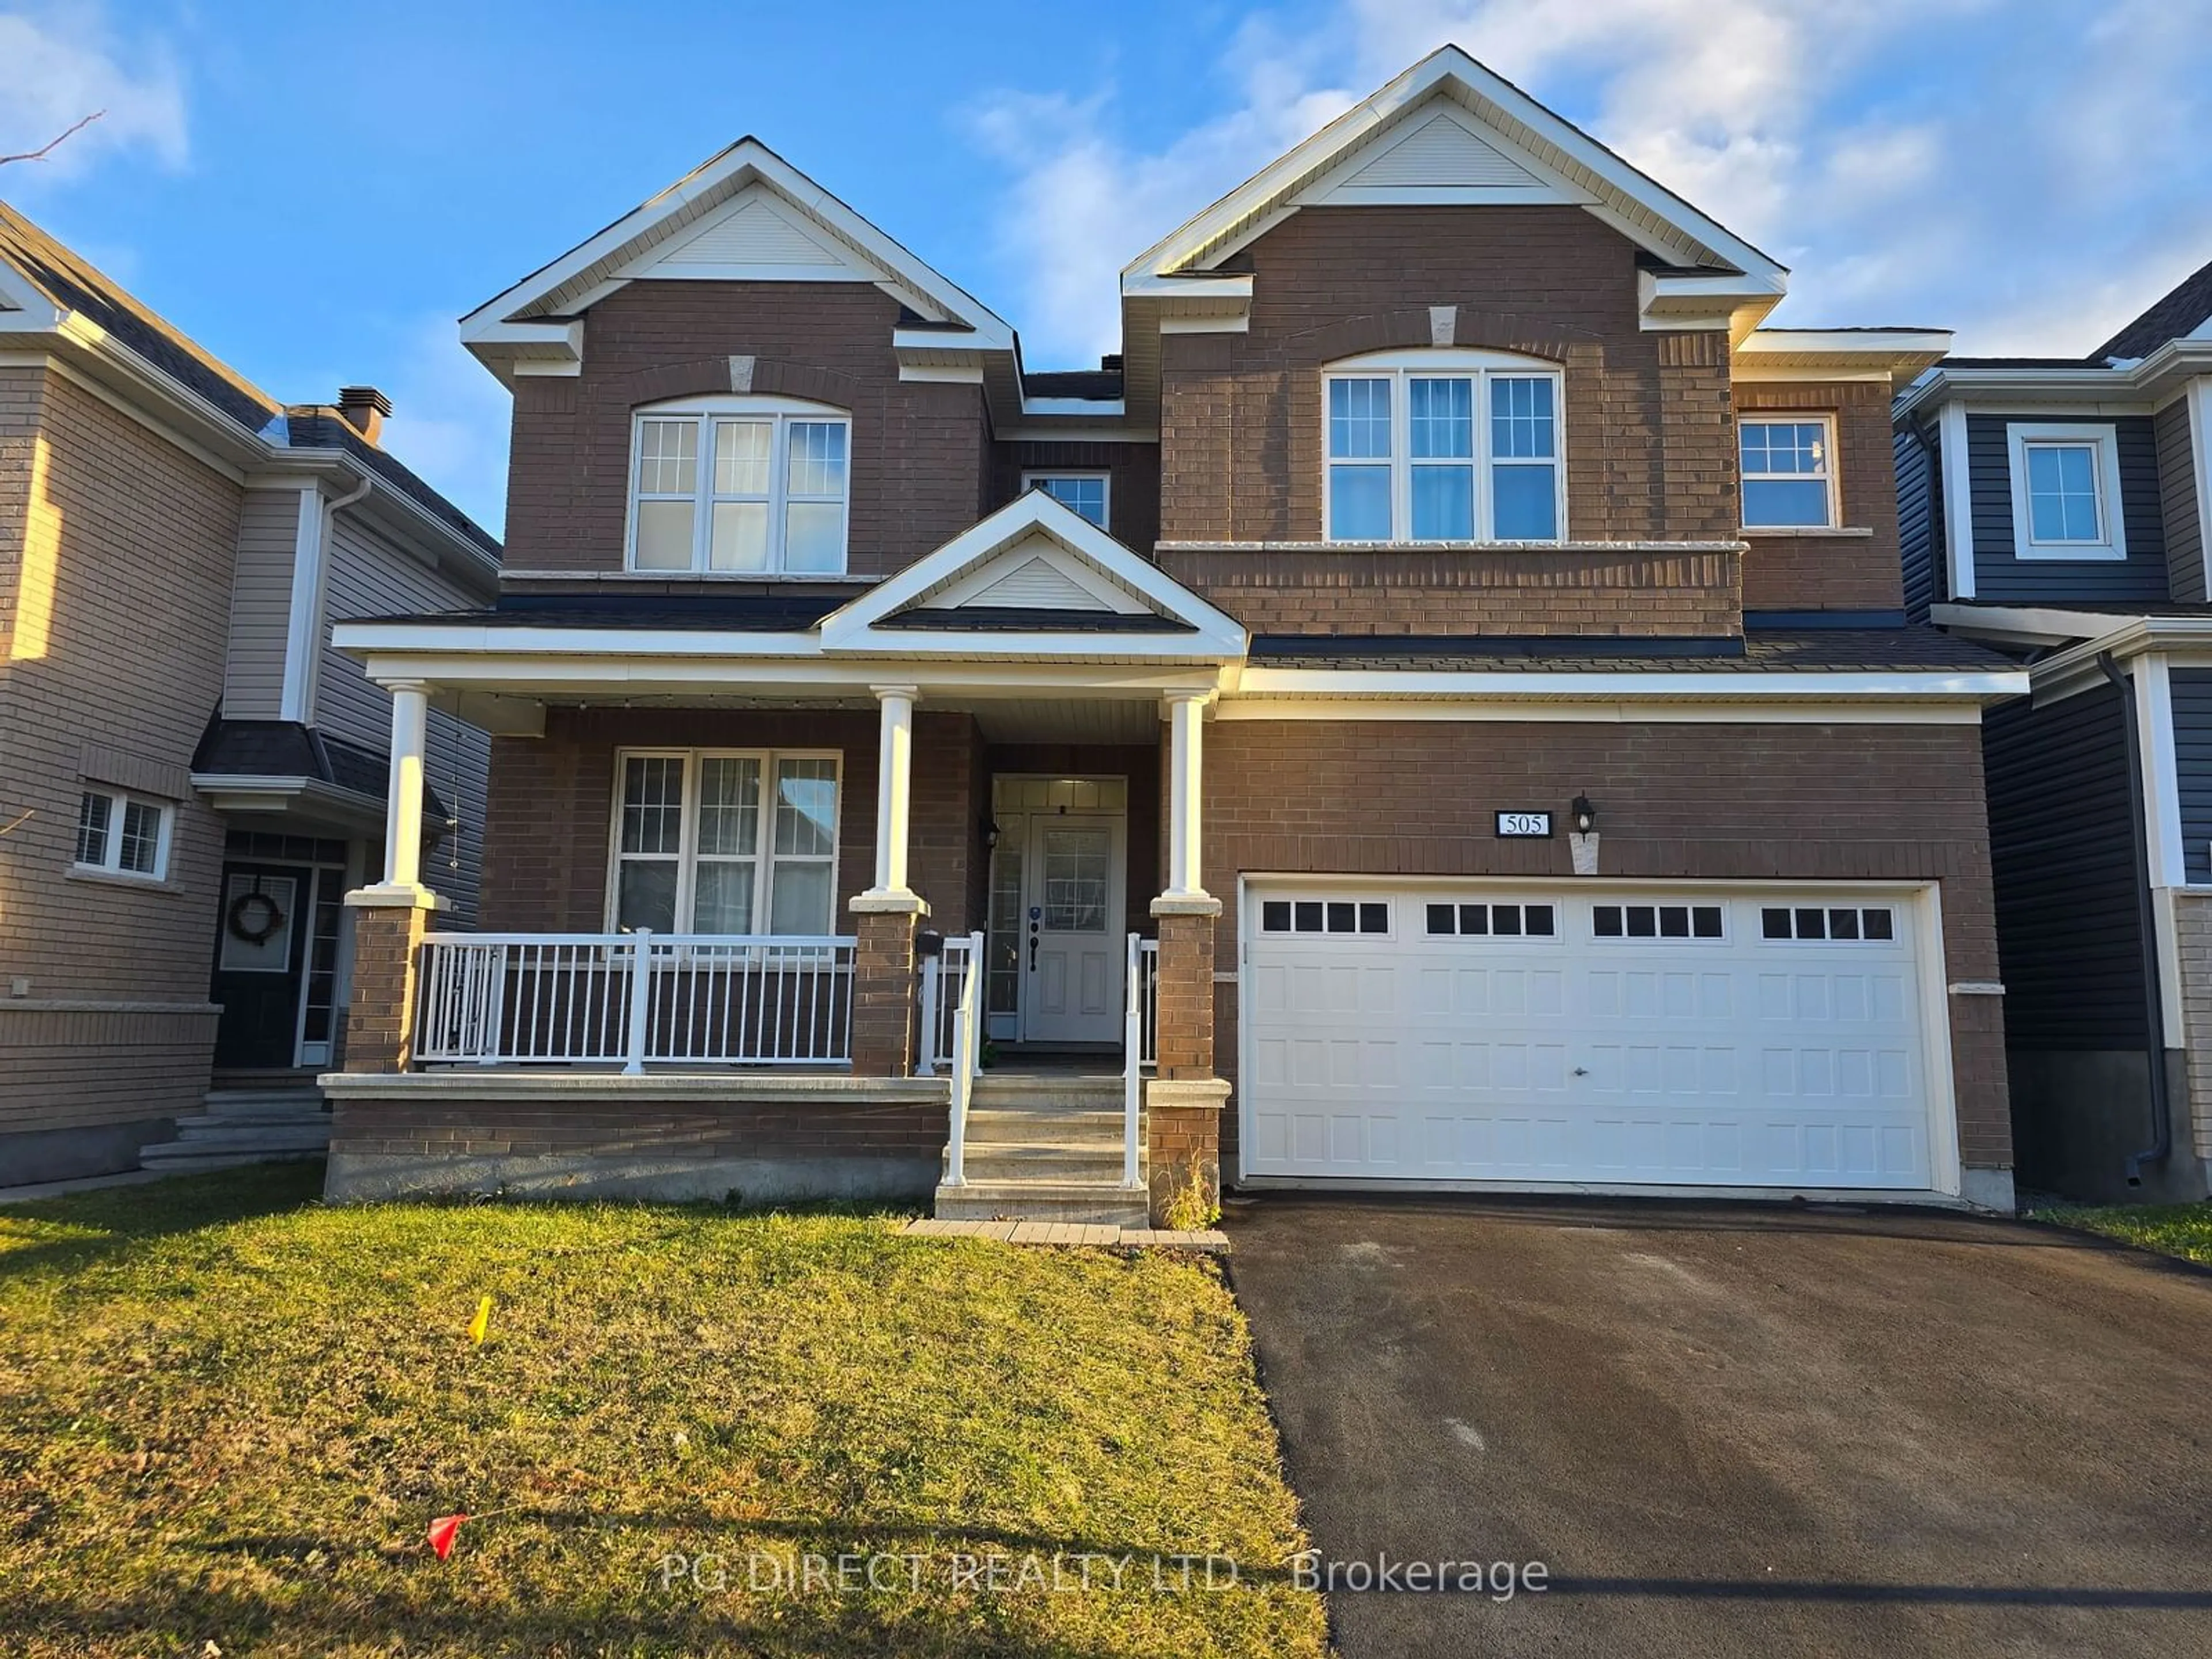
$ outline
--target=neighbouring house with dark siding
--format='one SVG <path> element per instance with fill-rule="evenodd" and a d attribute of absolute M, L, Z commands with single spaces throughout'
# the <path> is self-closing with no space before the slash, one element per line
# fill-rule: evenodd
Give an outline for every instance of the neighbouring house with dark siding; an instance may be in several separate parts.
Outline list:
<path fill-rule="evenodd" d="M 391 696 L 330 643 L 333 619 L 489 599 L 498 568 L 498 544 L 380 446 L 386 401 L 368 387 L 342 392 L 337 405 L 284 405 L 261 392 L 21 216 L 0 206 L 0 1187 L 148 1167 L 202 1167 L 253 1152 L 310 1152 L 328 1131 L 314 1077 L 340 1060 L 355 930 L 344 893 L 377 878 L 384 863 Z M 422 805 L 451 921 L 471 925 L 479 882 L 489 737 L 448 707 L 426 712 Z"/>
<path fill-rule="evenodd" d="M 2212 1165 L 2212 621 L 2204 556 L 2212 494 L 2212 265 L 2206 265 L 2085 358 L 1946 359 L 1906 388 L 1893 410 L 1907 612 L 2018 656 L 2030 666 L 2031 695 L 1991 711 L 1983 728 L 2015 1143 L 2024 1183 L 2085 1196 L 2204 1197 Z"/>
<path fill-rule="evenodd" d="M 894 234 L 747 137 L 468 314 L 462 339 L 514 398 L 506 557 L 496 603 L 357 620 L 336 640 L 393 699 L 392 866 L 356 898 L 363 929 L 328 1170 L 332 1198 L 474 1190 L 933 1200 L 939 1216 L 1130 1223 L 1188 1184 L 1829 1195 L 2011 1207 L 2013 1178 L 1979 727 L 1984 705 L 2027 690 L 2015 661 L 1905 616 L 1890 400 L 1949 348 L 1940 329 L 1770 327 L 1786 270 L 1455 48 L 1421 62 L 1133 258 L 1121 275 L 1121 346 L 1094 368 L 1036 373 L 1011 325 Z M 406 782 L 423 708 L 443 699 L 477 711 L 494 730 L 480 933 L 445 927 L 445 874 L 414 853 Z"/>

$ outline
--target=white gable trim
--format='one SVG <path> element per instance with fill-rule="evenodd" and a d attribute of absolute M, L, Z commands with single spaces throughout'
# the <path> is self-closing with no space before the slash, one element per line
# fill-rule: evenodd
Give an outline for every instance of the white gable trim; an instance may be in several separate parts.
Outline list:
<path fill-rule="evenodd" d="M 694 226 L 619 270 L 592 291 L 611 290 L 628 279 L 754 280 L 867 283 L 903 290 L 894 275 L 839 239 L 821 232 L 798 210 L 785 208 L 776 192 L 756 181 L 699 220 Z"/>
<path fill-rule="evenodd" d="M 1005 321 L 760 143 L 748 137 L 702 165 L 690 174 L 464 317 L 459 326 L 464 343 L 489 363 L 504 360 L 526 342 L 538 356 L 560 356 L 566 313 L 640 261 L 676 239 L 709 230 L 724 203 L 763 186 L 809 238 L 881 276 L 872 278 L 927 317 L 965 326 L 972 334 L 963 343 L 975 349 L 1012 351 L 1014 331 Z"/>
<path fill-rule="evenodd" d="M 46 296 L 30 279 L 5 260 L 0 260 L 0 331 L 46 331 L 56 327 L 65 313 L 64 309 Z"/>
<path fill-rule="evenodd" d="M 1734 269 L 1735 290 L 1749 299 L 1777 299 L 1786 289 L 1787 270 L 1767 255 L 1638 171 L 1592 138 L 1452 46 L 1428 57 L 1155 245 L 1125 269 L 1125 294 L 1130 280 L 1206 268 L 1297 209 L 1300 192 L 1375 145 L 1380 134 L 1436 100 L 1449 100 L 1496 137 L 1489 142 L 1535 174 L 1589 196 L 1588 207 L 1649 250 L 1680 265 Z"/>
<path fill-rule="evenodd" d="M 911 629 L 884 629 L 880 625 L 899 612 L 916 607 L 955 608 L 1010 572 L 1001 568 L 1011 550 L 1024 564 L 1035 557 L 1048 557 L 1054 570 L 1123 615 L 1150 611 L 1196 630 L 1176 635 L 1171 644 L 1148 638 L 1139 653 L 1220 659 L 1243 656 L 1247 639 L 1241 625 L 1047 494 L 1032 489 L 921 560 L 823 619 L 819 632 L 824 651 L 914 652 L 951 647 L 988 653 L 1035 651 L 1039 642 L 1031 636 L 1000 635 L 981 644 L 974 635 L 957 630 L 925 642 Z M 1080 636 L 1091 654 L 1116 654 L 1114 635 Z M 1041 539 L 1054 544 L 1048 553 L 1036 545 Z M 1107 596 L 1127 595 L 1118 605 Z"/>
<path fill-rule="evenodd" d="M 1588 205 L 1596 199 L 1588 192 L 1573 189 L 1529 156 L 1510 153 L 1468 112 L 1446 100 L 1436 99 L 1427 107 L 1408 112 L 1395 136 L 1358 149 L 1292 198 L 1296 205 L 1505 202 L 1557 202 Z"/>

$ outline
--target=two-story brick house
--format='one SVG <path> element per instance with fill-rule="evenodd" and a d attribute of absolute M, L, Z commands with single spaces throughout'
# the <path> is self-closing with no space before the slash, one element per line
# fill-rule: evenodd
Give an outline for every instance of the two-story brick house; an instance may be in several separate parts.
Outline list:
<path fill-rule="evenodd" d="M 1437 1187 L 1892 1193 L 2008 1205 L 2011 1163 L 1978 741 L 1981 706 L 2025 684 L 2005 658 L 1905 620 L 1887 410 L 1894 388 L 1942 355 L 1948 337 L 1922 330 L 1767 331 L 1787 276 L 1775 262 L 1455 49 L 1438 52 L 1137 258 L 1122 273 L 1123 349 L 1092 372 L 1030 374 L 1006 322 L 750 138 L 465 318 L 463 338 L 515 396 L 507 565 L 493 608 L 351 624 L 338 637 L 396 696 L 390 879 L 359 895 L 364 943 L 330 1177 L 334 1194 L 489 1185 L 767 1195 L 937 1192 L 940 1213 L 1115 1214 L 1187 1178 Z M 482 936 L 447 939 L 410 843 L 410 726 L 428 706 L 463 707 L 495 731 Z M 998 1049 L 979 1083 L 951 1052 L 960 1033 Z"/>
<path fill-rule="evenodd" d="M 1984 737 L 2014 1125 L 2023 1172 L 2033 1185 L 2089 1197 L 2203 1199 L 2212 1175 L 2212 610 L 2203 562 L 2212 526 L 2212 264 L 2186 279 L 2084 358 L 1947 359 L 1898 398 L 1896 425 L 1907 589 L 1913 614 L 2019 656 L 2031 675 L 2033 694 L 1990 711 Z"/>
<path fill-rule="evenodd" d="M 325 1129 L 312 1079 L 338 1061 L 352 945 L 343 893 L 377 875 L 385 822 L 390 698 L 329 643 L 331 617 L 486 602 L 493 596 L 497 544 L 381 447 L 380 394 L 356 388 L 333 405 L 281 404 L 22 216 L 0 205 L 0 1185 L 103 1173 L 149 1161 L 190 1168 L 253 1152 L 310 1152 Z M 473 914 L 489 742 L 483 732 L 441 714 L 429 729 L 436 872 L 460 921 Z"/>

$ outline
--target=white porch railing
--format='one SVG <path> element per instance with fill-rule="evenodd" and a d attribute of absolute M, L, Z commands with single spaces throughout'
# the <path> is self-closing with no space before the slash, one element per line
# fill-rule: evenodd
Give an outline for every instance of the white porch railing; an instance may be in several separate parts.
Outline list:
<path fill-rule="evenodd" d="M 1124 1165 L 1122 1186 L 1129 1190 L 1140 1188 L 1140 1130 L 1144 1069 L 1157 1065 L 1158 976 L 1158 945 L 1133 933 L 1127 938 L 1126 971 L 1127 993 L 1124 1026 Z"/>
<path fill-rule="evenodd" d="M 982 948 L 975 942 L 980 935 L 945 937 L 940 955 L 924 959 L 921 973 L 916 1070 L 930 1075 L 951 1065 L 962 984 L 983 960 Z"/>
<path fill-rule="evenodd" d="M 617 1065 L 635 1074 L 650 1063 L 826 1066 L 850 1060 L 854 939 L 848 936 L 656 935 L 643 930 L 625 934 L 427 934 L 420 953 L 416 1057 L 423 1064 Z"/>
<path fill-rule="evenodd" d="M 967 937 L 965 955 L 970 970 L 960 974 L 954 994 L 951 1053 L 949 1135 L 945 1185 L 954 1187 L 964 1186 L 964 1152 L 967 1120 L 975 1077 L 980 1069 L 982 1026 L 981 974 L 971 970 L 983 960 L 984 934 L 979 931 Z"/>

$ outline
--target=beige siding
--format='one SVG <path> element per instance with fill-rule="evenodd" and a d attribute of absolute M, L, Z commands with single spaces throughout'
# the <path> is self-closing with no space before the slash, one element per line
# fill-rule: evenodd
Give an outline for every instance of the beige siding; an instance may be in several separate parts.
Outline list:
<path fill-rule="evenodd" d="M 2158 413 L 2154 421 L 2171 596 L 2177 602 L 2203 602 L 2207 598 L 2206 569 L 2199 518 L 2188 400 L 2179 398 Z"/>
<path fill-rule="evenodd" d="M 273 720 L 280 717 L 301 493 L 293 489 L 252 490 L 245 497 L 230 610 L 230 650 L 224 689 L 224 713 L 233 719 Z"/>
<path fill-rule="evenodd" d="M 326 548 L 325 615 L 332 620 L 467 608 L 485 599 L 348 513 L 340 514 Z M 428 779 L 459 822 L 458 832 L 425 854 L 423 880 L 453 904 L 441 924 L 474 927 L 481 884 L 483 821 L 490 740 L 479 730 L 434 709 L 429 722 L 427 763 Z M 368 678 L 360 664 L 330 647 L 326 627 L 319 671 L 315 721 L 329 732 L 386 752 L 390 745 L 390 699 Z"/>
<path fill-rule="evenodd" d="M 179 787 L 201 732 L 221 698 L 242 489 L 71 381 L 46 371 L 0 370 L 0 593 L 6 593 L 5 664 L 0 666 L 0 993 L 12 1000 L 20 978 L 31 1002 L 118 1000 L 206 1007 L 222 836 L 221 820 Z M 158 884 L 73 876 L 77 803 L 87 764 L 137 781 L 167 777 L 179 792 L 167 878 Z M 150 1116 L 137 1089 L 89 1077 L 106 1062 L 104 1049 L 76 1049 L 85 1076 L 71 1079 L 70 1047 L 32 1042 L 12 1065 L 0 1056 L 0 1120 L 13 1127 L 132 1120 Z M 198 1036 L 157 1042 L 163 1076 L 202 1087 L 209 1054 Z M 192 1029 L 210 1036 L 203 1013 Z"/>

